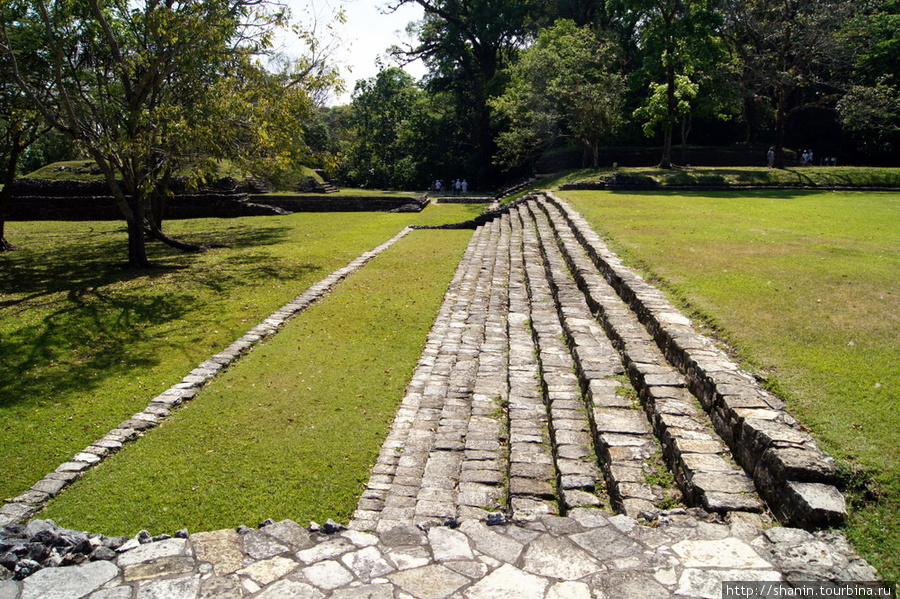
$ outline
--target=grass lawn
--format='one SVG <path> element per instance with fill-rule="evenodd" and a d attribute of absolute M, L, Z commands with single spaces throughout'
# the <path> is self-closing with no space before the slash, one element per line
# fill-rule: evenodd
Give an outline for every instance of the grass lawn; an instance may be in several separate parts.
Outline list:
<path fill-rule="evenodd" d="M 786 400 L 792 412 L 812 430 L 822 447 L 838 459 L 852 483 L 869 481 L 869 494 L 856 490 L 847 534 L 888 581 L 900 576 L 900 342 L 900 193 L 778 191 L 677 193 L 562 192 L 629 263 L 639 268 L 693 314 L 704 327 L 729 343 L 747 369 L 763 373 L 770 387 Z"/>
<path fill-rule="evenodd" d="M 52 502 L 43 515 L 72 528 L 130 535 L 141 528 L 157 531 L 222 529 L 243 523 L 254 526 L 264 518 L 323 521 L 328 518 L 346 522 L 353 511 L 421 351 L 434 318 L 471 231 L 416 231 L 352 277 L 211 383 L 200 395 L 157 429 L 90 472 L 79 483 Z"/>
<path fill-rule="evenodd" d="M 122 222 L 13 222 L 7 224 L 7 237 L 22 250 L 0 254 L 0 455 L 4 465 L 0 485 L 0 497 L 14 497 L 133 413 L 144 408 L 153 397 L 181 379 L 192 368 L 233 341 L 326 274 L 386 240 L 408 223 L 433 224 L 464 220 L 477 214 L 482 206 L 433 206 L 418 214 L 357 213 L 295 214 L 290 216 L 170 221 L 166 229 L 175 236 L 197 241 L 226 243 L 230 246 L 191 256 L 154 244 L 148 251 L 159 267 L 142 273 L 120 267 L 125 260 L 126 238 Z"/>

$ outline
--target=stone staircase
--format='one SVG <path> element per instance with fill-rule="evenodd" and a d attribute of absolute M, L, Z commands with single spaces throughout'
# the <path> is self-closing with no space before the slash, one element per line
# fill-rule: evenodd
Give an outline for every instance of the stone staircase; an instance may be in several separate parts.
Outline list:
<path fill-rule="evenodd" d="M 836 467 L 774 398 L 738 369 L 710 340 L 698 334 L 660 292 L 625 268 L 574 210 L 555 196 L 540 194 L 498 213 L 477 228 L 455 275 L 392 428 L 351 523 L 351 528 L 384 532 L 396 526 L 473 519 L 530 521 L 545 515 L 563 515 L 578 507 L 606 507 L 636 518 L 684 505 L 725 515 L 734 512 L 772 515 L 792 526 L 814 527 L 840 522 L 845 512 L 843 497 L 836 487 Z"/>

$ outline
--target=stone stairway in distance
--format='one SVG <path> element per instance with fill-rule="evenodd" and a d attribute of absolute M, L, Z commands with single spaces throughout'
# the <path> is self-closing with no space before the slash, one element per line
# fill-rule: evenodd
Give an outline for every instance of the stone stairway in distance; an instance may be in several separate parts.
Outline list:
<path fill-rule="evenodd" d="M 770 509 L 784 522 L 808 527 L 839 520 L 840 512 L 828 490 L 832 464 L 792 422 L 773 398 L 751 386 L 708 340 L 692 333 L 691 325 L 658 293 L 620 265 L 576 212 L 555 197 L 534 196 L 477 228 L 456 272 L 393 425 L 350 526 L 358 530 L 386 531 L 398 525 L 481 519 L 500 513 L 521 522 L 586 506 L 599 507 L 637 517 L 680 506 L 699 507 L 718 514 L 738 513 L 762 523 Z M 754 478 L 763 481 L 766 504 L 757 493 Z"/>

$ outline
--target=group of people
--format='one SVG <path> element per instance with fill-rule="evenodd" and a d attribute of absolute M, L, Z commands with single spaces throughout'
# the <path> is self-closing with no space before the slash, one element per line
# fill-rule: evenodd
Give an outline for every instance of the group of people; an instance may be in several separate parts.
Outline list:
<path fill-rule="evenodd" d="M 808 166 L 813 164 L 813 151 L 810 149 L 806 150 L 803 150 L 800 155 L 800 166 Z M 767 153 L 767 165 L 770 169 L 774 167 L 775 155 L 775 151 L 774 147 L 770 147 Z M 826 165 L 828 160 L 826 159 Z"/>
<path fill-rule="evenodd" d="M 468 192 L 468 181 L 457 179 L 449 185 L 449 188 L 457 195 Z M 444 183 L 440 180 L 436 180 L 430 188 L 434 191 L 441 192 L 444 188 Z"/>

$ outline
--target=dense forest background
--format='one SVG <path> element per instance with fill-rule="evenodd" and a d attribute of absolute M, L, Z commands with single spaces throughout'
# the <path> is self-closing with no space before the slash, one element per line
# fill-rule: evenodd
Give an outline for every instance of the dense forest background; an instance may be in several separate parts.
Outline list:
<path fill-rule="evenodd" d="M 5 180 L 56 160 L 81 156 L 95 160 L 113 187 L 120 180 L 123 211 L 130 196 L 145 194 L 148 213 L 174 172 L 188 163 L 199 176 L 212 163 L 227 158 L 251 174 L 286 181 L 285 172 L 300 165 L 322 169 L 343 185 L 420 190 L 440 179 L 466 178 L 472 189 L 483 189 L 545 169 L 599 165 L 764 164 L 771 147 L 776 168 L 798 164 L 811 149 L 813 165 L 832 157 L 840 164 L 895 165 L 900 141 L 900 1 L 891 0 L 394 0 L 385 10 L 416 2 L 425 9 L 425 20 L 410 25 L 417 42 L 390 50 L 397 63 L 355 84 L 350 105 L 326 107 L 328 95 L 341 86 L 328 54 L 340 40 L 324 39 L 322 25 L 293 28 L 309 51 L 302 58 L 272 55 L 272 33 L 291 26 L 282 6 L 258 0 L 149 0 L 127 3 L 111 0 L 3 0 L 0 46 L 0 149 Z M 396 65 L 423 59 L 429 73 L 418 82 Z"/>
<path fill-rule="evenodd" d="M 831 156 L 842 164 L 896 164 L 900 103 L 896 65 L 900 65 L 900 17 L 896 1 L 851 2 L 844 0 L 491 0 L 400 0 L 419 3 L 426 11 L 425 21 L 417 25 L 418 44 L 393 50 L 400 59 L 423 58 L 430 71 L 422 82 L 414 82 L 399 69 L 387 69 L 374 78 L 356 83 L 352 106 L 332 109 L 324 117 L 339 130 L 352 132 L 339 173 L 347 180 L 362 184 L 404 187 L 435 178 L 465 176 L 481 185 L 544 167 L 624 164 L 669 166 L 683 161 L 683 146 L 718 146 L 721 151 L 689 153 L 707 163 L 765 165 L 767 148 L 774 147 L 776 167 L 800 163 L 803 153 L 812 149 L 814 165 Z"/>

